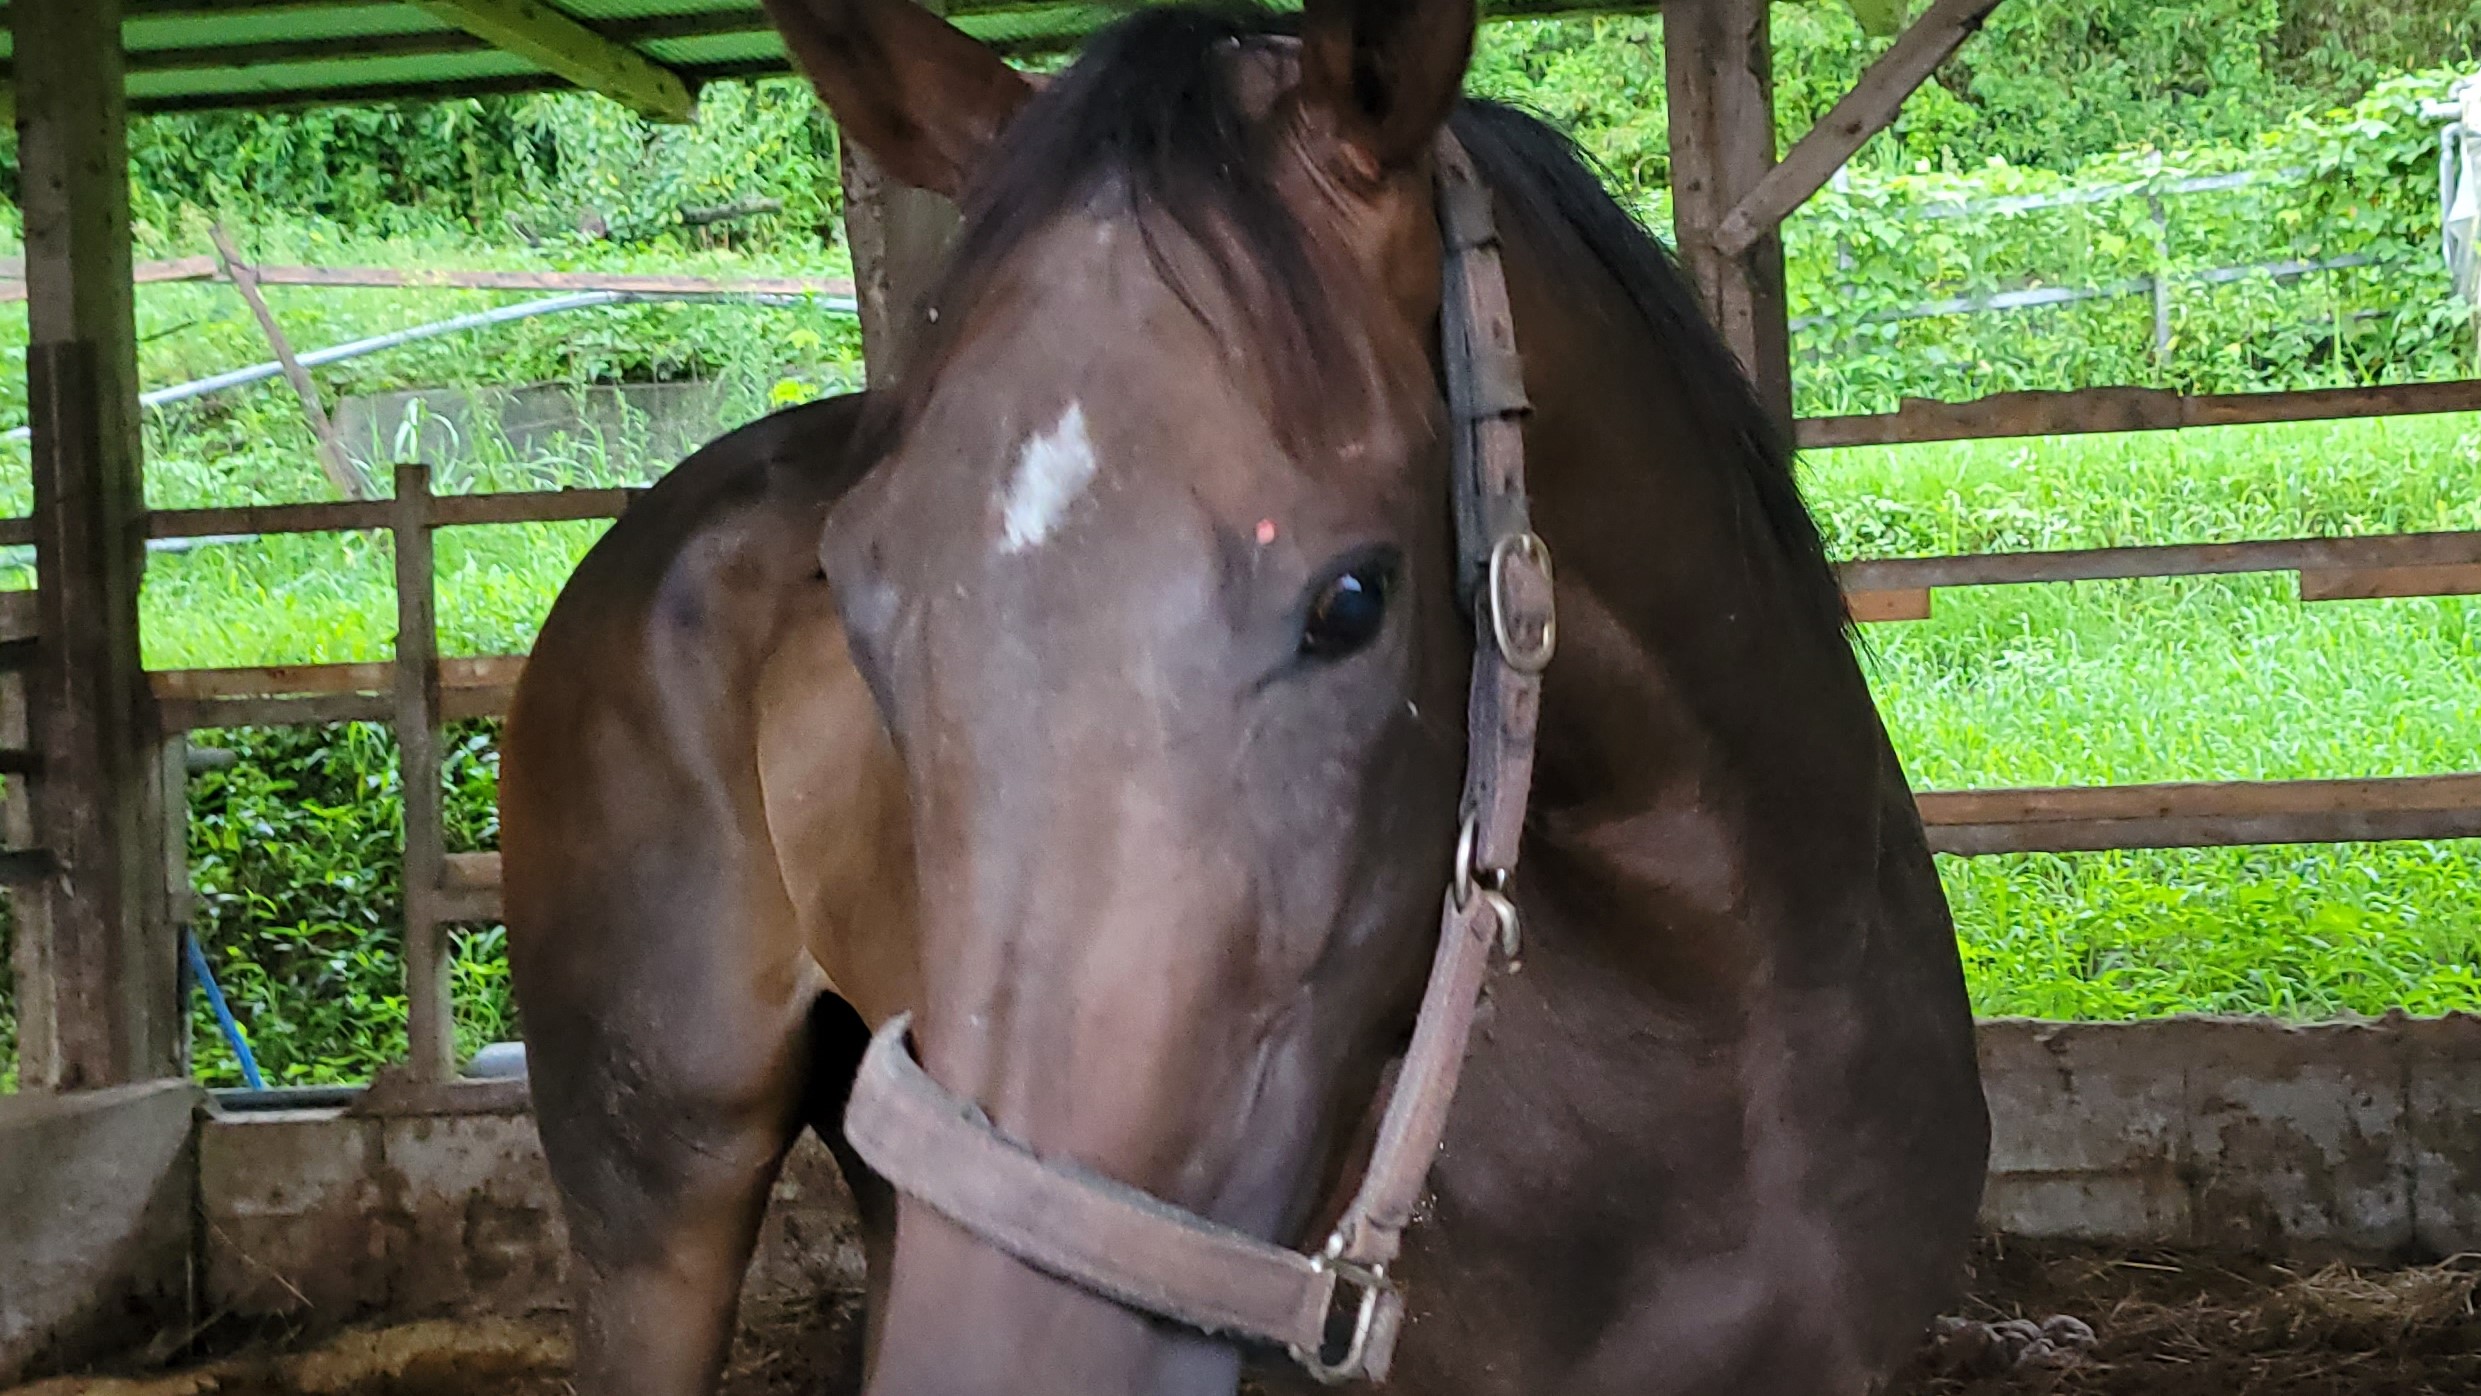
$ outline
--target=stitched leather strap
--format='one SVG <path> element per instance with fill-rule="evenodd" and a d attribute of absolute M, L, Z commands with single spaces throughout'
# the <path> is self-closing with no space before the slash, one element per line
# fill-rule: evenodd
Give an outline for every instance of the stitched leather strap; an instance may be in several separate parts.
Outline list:
<path fill-rule="evenodd" d="M 1115 1301 L 1219 1335 L 1283 1345 L 1320 1380 L 1384 1379 L 1402 1317 L 1402 1299 L 1385 1274 L 1411 1221 L 1444 1131 L 1494 950 L 1516 951 L 1516 911 L 1504 892 L 1520 845 L 1533 764 L 1542 670 L 1556 641 L 1549 555 L 1529 529 L 1520 420 L 1527 407 L 1488 193 L 1459 143 L 1443 132 L 1436 150 L 1438 200 L 1446 258 L 1441 337 L 1451 408 L 1460 587 L 1472 610 L 1477 640 L 1468 704 L 1468 755 L 1456 880 L 1446 898 L 1430 978 L 1361 1182 L 1322 1251 L 1309 1256 L 1220 1225 L 1066 1161 L 1046 1160 L 999 1132 L 978 1108 L 940 1088 L 915 1061 L 907 1045 L 908 1015 L 891 1020 L 875 1035 L 851 1093 L 844 1130 L 861 1157 L 902 1191 L 990 1245 L 1038 1269 Z"/>

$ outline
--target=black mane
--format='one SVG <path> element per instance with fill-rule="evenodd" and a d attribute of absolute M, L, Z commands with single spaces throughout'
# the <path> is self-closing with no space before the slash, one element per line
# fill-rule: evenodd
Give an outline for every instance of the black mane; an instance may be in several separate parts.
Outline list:
<path fill-rule="evenodd" d="M 1125 200 L 1165 281 L 1195 309 L 1200 306 L 1162 251 L 1172 234 L 1203 250 L 1285 389 L 1310 402 L 1344 339 L 1320 288 L 1309 239 L 1275 189 L 1266 142 L 1251 127 L 1227 62 L 1232 46 L 1295 31 L 1298 19 L 1235 0 L 1231 3 L 1148 7 L 1098 33 L 1072 67 L 1033 99 L 1012 123 L 966 205 L 964 228 L 930 304 L 956 312 L 978 299 L 992 270 L 1043 228 L 1108 193 Z M 1664 247 L 1617 201 L 1568 137 L 1535 116 L 1495 102 L 1467 98 L 1450 119 L 1506 218 L 1518 220 L 1539 246 L 1570 251 L 1602 266 L 1669 356 L 1685 406 L 1733 456 L 1766 528 L 1823 608 L 1843 621 L 1841 590 L 1795 481 L 1791 448 Z M 925 368 L 936 364 L 967 315 L 936 315 L 919 349 Z"/>

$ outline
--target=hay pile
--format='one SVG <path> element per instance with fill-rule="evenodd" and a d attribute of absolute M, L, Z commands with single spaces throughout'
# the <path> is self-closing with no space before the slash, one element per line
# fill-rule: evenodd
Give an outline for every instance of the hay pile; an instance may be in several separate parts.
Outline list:
<path fill-rule="evenodd" d="M 2441 1396 L 2481 1390 L 2481 1255 L 2416 1268 L 2296 1267 L 2244 1258 L 1993 1242 L 1976 1257 L 1971 1297 L 1889 1390 L 1898 1396 Z M 174 1375 L 128 1380 L 62 1378 L 9 1396 L 575 1396 L 566 1374 L 569 1346 L 557 1323 L 425 1322 L 344 1335 L 306 1350 L 245 1352 Z M 859 1296 L 842 1294 L 747 1314 L 722 1396 L 811 1396 L 855 1390 L 861 1318 Z"/>
<path fill-rule="evenodd" d="M 2018 1244 L 1988 1246 L 1978 1258 L 1964 1315 L 1984 1331 L 2064 1315 L 2092 1331 L 2090 1343 L 2051 1344 L 2048 1350 L 1949 1334 L 1933 1338 L 1895 1390 L 1909 1396 L 2355 1396 L 2426 1396 L 2430 1393 L 2481 1392 L 2481 1257 L 2467 1256 L 2420 1268 L 2294 1267 L 2248 1258 L 2146 1253 Z"/>

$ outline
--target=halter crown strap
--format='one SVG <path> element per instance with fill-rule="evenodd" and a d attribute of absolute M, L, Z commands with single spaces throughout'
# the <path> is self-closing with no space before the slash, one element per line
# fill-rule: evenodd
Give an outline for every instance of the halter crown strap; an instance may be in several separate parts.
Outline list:
<path fill-rule="evenodd" d="M 907 1044 L 910 1015 L 893 1018 L 872 1038 L 844 1118 L 846 1135 L 862 1158 L 903 1192 L 988 1244 L 1039 1270 L 1118 1302 L 1221 1336 L 1283 1345 L 1318 1380 L 1384 1379 L 1403 1317 L 1403 1299 L 1388 1276 L 1442 1137 L 1494 949 L 1515 956 L 1519 921 L 1506 887 L 1518 852 L 1533 764 L 1542 672 L 1556 643 L 1549 553 L 1529 525 L 1519 419 L 1527 407 L 1488 193 L 1460 144 L 1443 131 L 1434 154 L 1445 262 L 1441 342 L 1450 398 L 1459 586 L 1473 614 L 1477 643 L 1468 700 L 1468 754 L 1459 843 L 1429 981 L 1360 1186 L 1320 1252 L 1301 1254 L 1198 1216 L 1093 1171 L 1041 1157 L 996 1129 L 978 1108 L 946 1091 L 918 1065 Z"/>

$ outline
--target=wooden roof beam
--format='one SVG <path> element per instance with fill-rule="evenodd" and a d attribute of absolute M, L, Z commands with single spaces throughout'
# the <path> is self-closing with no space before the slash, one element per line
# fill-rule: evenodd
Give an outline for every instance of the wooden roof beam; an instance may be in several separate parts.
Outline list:
<path fill-rule="evenodd" d="M 1854 88 L 1764 176 L 1718 225 L 1714 241 L 1726 257 L 1739 257 L 1819 191 L 1872 137 L 1892 123 L 1906 100 L 1980 27 L 2000 0 L 1936 0 L 1868 69 Z"/>
<path fill-rule="evenodd" d="M 686 123 L 694 115 L 695 97 L 682 77 L 627 46 L 589 29 L 571 16 L 539 0 L 410 0 L 417 8 L 584 88 L 602 93 L 652 120 Z"/>

